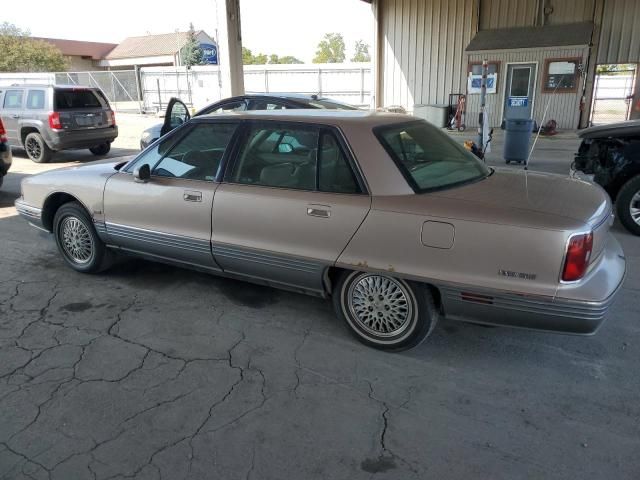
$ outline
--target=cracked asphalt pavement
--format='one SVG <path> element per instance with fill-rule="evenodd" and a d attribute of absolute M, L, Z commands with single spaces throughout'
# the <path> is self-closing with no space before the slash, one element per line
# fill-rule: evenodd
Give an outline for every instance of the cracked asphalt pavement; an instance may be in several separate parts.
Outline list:
<path fill-rule="evenodd" d="M 0 479 L 254 479 L 532 479 L 635 479 L 640 478 L 640 413 L 639 338 L 640 240 L 615 227 L 627 255 L 630 272 L 603 328 L 594 337 L 576 337 L 478 326 L 442 321 L 424 345 L 405 353 L 387 354 L 359 345 L 334 316 L 327 301 L 133 259 L 124 261 L 101 275 L 81 275 L 64 266 L 51 237 L 28 226 L 12 209 L 16 180 L 9 177 L 0 195 Z"/>

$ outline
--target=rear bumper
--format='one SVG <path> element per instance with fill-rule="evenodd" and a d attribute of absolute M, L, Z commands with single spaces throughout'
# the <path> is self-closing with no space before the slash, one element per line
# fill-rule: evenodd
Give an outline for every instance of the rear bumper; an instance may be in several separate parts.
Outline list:
<path fill-rule="evenodd" d="M 621 247 L 611 235 L 602 258 L 585 279 L 575 284 L 561 286 L 555 297 L 539 296 L 513 292 L 504 292 L 466 287 L 454 286 L 441 287 L 442 301 L 446 317 L 450 319 L 501 326 L 505 326 L 583 335 L 594 334 L 605 320 L 606 314 L 623 282 L 626 271 L 625 259 Z"/>
<path fill-rule="evenodd" d="M 115 126 L 106 128 L 69 131 L 48 131 L 45 141 L 51 149 L 56 150 L 90 148 L 105 143 L 111 143 L 118 137 L 118 128 Z"/>

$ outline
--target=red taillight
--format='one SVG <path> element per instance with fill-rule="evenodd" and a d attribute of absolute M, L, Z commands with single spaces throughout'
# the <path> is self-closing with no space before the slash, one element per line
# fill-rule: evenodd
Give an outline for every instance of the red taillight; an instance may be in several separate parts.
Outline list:
<path fill-rule="evenodd" d="M 0 121 L 0 136 L 2 136 L 6 135 L 6 132 L 3 124 L 1 118 Z"/>
<path fill-rule="evenodd" d="M 115 126 L 116 125 L 115 114 L 112 110 L 108 110 L 107 113 L 107 121 L 108 125 L 113 126 Z"/>
<path fill-rule="evenodd" d="M 62 129 L 63 127 L 61 122 L 60 115 L 58 112 L 53 112 L 49 114 L 49 124 L 50 128 L 55 129 Z"/>
<path fill-rule="evenodd" d="M 592 251 L 593 243 L 593 233 L 581 234 L 573 235 L 569 240 L 562 276 L 562 281 L 575 281 L 581 279 L 586 272 Z"/>

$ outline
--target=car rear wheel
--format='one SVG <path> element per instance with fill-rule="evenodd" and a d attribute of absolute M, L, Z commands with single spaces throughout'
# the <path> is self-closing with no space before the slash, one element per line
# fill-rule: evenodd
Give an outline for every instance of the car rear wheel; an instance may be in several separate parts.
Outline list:
<path fill-rule="evenodd" d="M 105 269 L 109 266 L 112 254 L 107 249 L 97 234 L 92 221 L 85 209 L 77 202 L 70 202 L 59 208 L 54 217 L 54 235 L 58 249 L 67 264 L 75 270 L 84 273 L 95 273 Z"/>
<path fill-rule="evenodd" d="M 47 145 L 39 132 L 31 132 L 26 137 L 24 143 L 26 153 L 31 160 L 37 163 L 45 163 L 49 162 L 53 154 L 53 152 Z"/>
<path fill-rule="evenodd" d="M 640 174 L 627 182 L 620 191 L 616 199 L 616 208 L 618 216 L 621 222 L 626 229 L 635 235 L 640 235 Z"/>
<path fill-rule="evenodd" d="M 433 297 L 427 286 L 383 274 L 360 272 L 355 272 L 345 272 L 340 278 L 334 291 L 333 301 L 336 314 L 345 321 L 350 330 L 361 343 L 383 350 L 396 351 L 411 348 L 418 345 L 431 333 L 437 322 L 439 316 Z"/>
<path fill-rule="evenodd" d="M 111 147 L 110 143 L 104 143 L 90 148 L 89 150 L 95 155 L 100 156 L 105 155 L 109 152 Z"/>

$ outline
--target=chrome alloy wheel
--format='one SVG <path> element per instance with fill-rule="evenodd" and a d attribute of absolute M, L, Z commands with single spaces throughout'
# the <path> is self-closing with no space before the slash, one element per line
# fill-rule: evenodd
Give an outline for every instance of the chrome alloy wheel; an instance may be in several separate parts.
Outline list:
<path fill-rule="evenodd" d="M 92 237 L 88 229 L 82 221 L 75 217 L 70 216 L 64 218 L 60 227 L 61 237 L 61 243 L 65 253 L 69 259 L 78 264 L 86 264 L 92 259 L 94 252 L 94 246 Z"/>
<path fill-rule="evenodd" d="M 414 314 L 411 294 L 404 284 L 390 277 L 371 274 L 363 276 L 352 284 L 347 294 L 348 307 L 352 316 L 363 330 L 377 337 L 390 337 L 399 335 L 408 327 Z"/>
<path fill-rule="evenodd" d="M 631 218 L 633 219 L 636 224 L 640 225 L 640 191 L 638 191 L 632 198 L 629 206 Z"/>
<path fill-rule="evenodd" d="M 39 142 L 34 138 L 32 137 L 27 139 L 25 146 L 26 151 L 31 158 L 40 158 L 42 151 L 42 147 Z"/>

